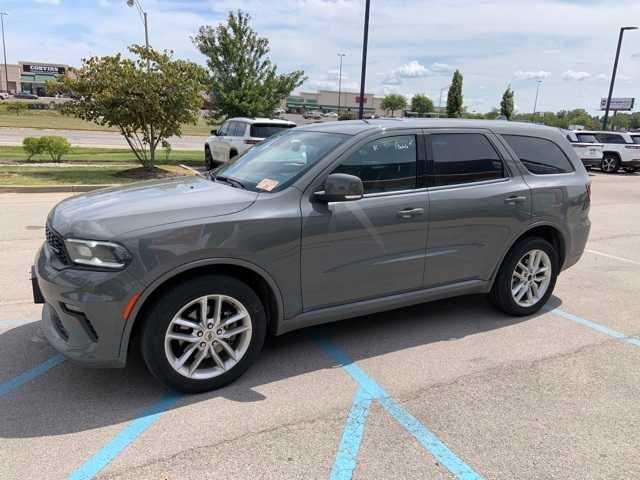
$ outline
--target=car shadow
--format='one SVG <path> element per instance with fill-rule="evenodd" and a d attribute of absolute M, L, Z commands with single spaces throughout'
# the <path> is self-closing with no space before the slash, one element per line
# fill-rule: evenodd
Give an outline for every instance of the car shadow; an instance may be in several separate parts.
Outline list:
<path fill-rule="evenodd" d="M 344 350 L 354 361 L 358 361 L 433 343 L 450 341 L 520 323 L 544 314 L 544 310 L 531 317 L 510 317 L 495 310 L 482 295 L 449 299 L 346 320 L 289 333 L 282 336 L 269 338 L 258 362 L 237 381 L 221 389 L 204 394 L 183 396 L 172 408 L 203 402 L 218 397 L 234 402 L 249 403 L 264 401 L 265 397 L 259 390 L 263 386 L 319 370 L 337 368 L 335 362 L 324 353 L 314 338 L 326 338 Z M 135 418 L 169 392 L 148 373 L 139 354 L 132 354 L 125 369 L 87 369 L 67 362 L 0 398 L 0 438 L 18 438 L 52 436 L 78 432 L 124 423 Z M 15 351 L 29 360 L 28 349 L 35 348 L 27 339 L 37 336 L 38 324 L 32 323 L 11 329 L 0 335 L 0 357 Z M 546 307 L 555 309 L 563 302 L 552 296 Z M 23 371 L 35 366 L 26 362 Z"/>

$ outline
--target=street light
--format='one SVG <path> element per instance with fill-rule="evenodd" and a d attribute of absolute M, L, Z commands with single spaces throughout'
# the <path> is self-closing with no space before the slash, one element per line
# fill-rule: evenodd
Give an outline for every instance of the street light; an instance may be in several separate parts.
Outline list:
<path fill-rule="evenodd" d="M 537 80 L 536 93 L 534 103 L 533 112 L 534 122 L 536 113 L 538 100 L 539 96 L 539 90 L 542 83 L 542 80 Z"/>
<path fill-rule="evenodd" d="M 450 84 L 441 88 L 440 91 L 439 101 L 438 108 L 438 119 L 441 115 L 442 109 L 442 95 L 445 90 L 449 89 L 451 85 Z"/>
<path fill-rule="evenodd" d="M 359 107 L 359 113 L 358 118 L 363 120 L 364 112 L 364 102 L 365 88 L 366 66 L 367 51 L 368 41 L 369 19 L 370 7 L 370 0 L 366 0 L 365 8 L 364 31 L 363 46 L 362 57 L 361 80 L 360 90 Z"/>
<path fill-rule="evenodd" d="M 603 122 L 603 130 L 606 130 L 608 121 L 611 100 L 614 88 L 615 81 L 621 48 L 624 32 L 627 30 L 637 30 L 639 27 L 621 27 L 620 30 L 619 37 L 613 70 L 610 86 L 609 92 L 607 100 Z"/>
<path fill-rule="evenodd" d="M 339 64 L 339 73 L 338 104 L 338 116 L 340 115 L 341 105 L 341 89 L 342 69 L 343 57 L 347 55 L 343 53 L 337 53 L 337 55 L 340 59 Z"/>
<path fill-rule="evenodd" d="M 130 7 L 136 7 L 143 21 L 144 26 L 145 30 L 145 41 L 146 49 L 149 50 L 149 42 L 148 29 L 147 14 L 142 7 L 139 0 L 127 0 L 126 4 Z"/>
<path fill-rule="evenodd" d="M 0 21 L 2 33 L 2 38 L 4 57 L 5 84 L 5 92 L 9 93 L 8 82 L 8 73 L 7 60 L 5 40 L 4 27 L 4 17 L 9 15 L 5 12 L 0 12 Z"/>

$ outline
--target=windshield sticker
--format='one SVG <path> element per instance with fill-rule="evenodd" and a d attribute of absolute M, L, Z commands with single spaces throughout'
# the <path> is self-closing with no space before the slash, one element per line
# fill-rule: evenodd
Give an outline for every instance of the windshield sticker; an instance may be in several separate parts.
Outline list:
<path fill-rule="evenodd" d="M 271 179 L 266 178 L 262 180 L 255 186 L 259 189 L 267 191 L 271 191 L 278 186 L 279 182 Z"/>

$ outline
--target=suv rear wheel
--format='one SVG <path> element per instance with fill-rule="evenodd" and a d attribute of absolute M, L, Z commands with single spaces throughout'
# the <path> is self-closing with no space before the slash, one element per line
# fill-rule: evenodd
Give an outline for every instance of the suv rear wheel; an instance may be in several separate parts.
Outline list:
<path fill-rule="evenodd" d="M 490 294 L 491 301 L 500 309 L 506 313 L 517 316 L 531 315 L 544 306 L 554 289 L 559 269 L 558 253 L 552 245 L 542 238 L 533 237 L 521 240 L 511 249 L 503 261 Z"/>
<path fill-rule="evenodd" d="M 242 375 L 257 358 L 262 348 L 266 333 L 266 317 L 264 308 L 258 296 L 248 285 L 232 277 L 215 275 L 209 275 L 195 278 L 180 284 L 163 295 L 149 310 L 143 329 L 142 340 L 142 350 L 145 363 L 153 375 L 171 388 L 188 393 L 204 392 L 224 386 Z"/>
<path fill-rule="evenodd" d="M 601 165 L 601 170 L 606 173 L 615 173 L 619 170 L 620 166 L 620 161 L 618 157 L 614 154 L 609 153 L 605 153 L 602 160 Z"/>

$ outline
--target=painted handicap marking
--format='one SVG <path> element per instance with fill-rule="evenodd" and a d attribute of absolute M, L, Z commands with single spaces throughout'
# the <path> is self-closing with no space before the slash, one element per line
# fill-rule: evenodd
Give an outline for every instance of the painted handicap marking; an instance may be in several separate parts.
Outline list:
<path fill-rule="evenodd" d="M 545 310 L 555 315 L 572 321 L 598 332 L 628 343 L 635 346 L 640 347 L 640 339 L 629 336 L 598 323 L 594 322 L 573 314 L 567 312 L 559 308 L 552 309 L 545 307 Z"/>
<path fill-rule="evenodd" d="M 37 378 L 46 373 L 51 369 L 65 361 L 65 358 L 60 354 L 58 354 L 41 363 L 35 367 L 19 375 L 0 384 L 0 398 L 26 383 Z"/>
<path fill-rule="evenodd" d="M 460 480 L 478 480 L 483 478 L 449 449 L 438 437 L 394 400 L 345 353 L 326 338 L 319 336 L 313 336 L 321 347 L 359 386 L 353 401 L 333 467 L 331 473 L 331 480 L 344 480 L 351 479 L 354 470 L 357 465 L 357 457 L 363 434 L 368 411 L 371 401 L 375 400 L 442 465 Z"/>

